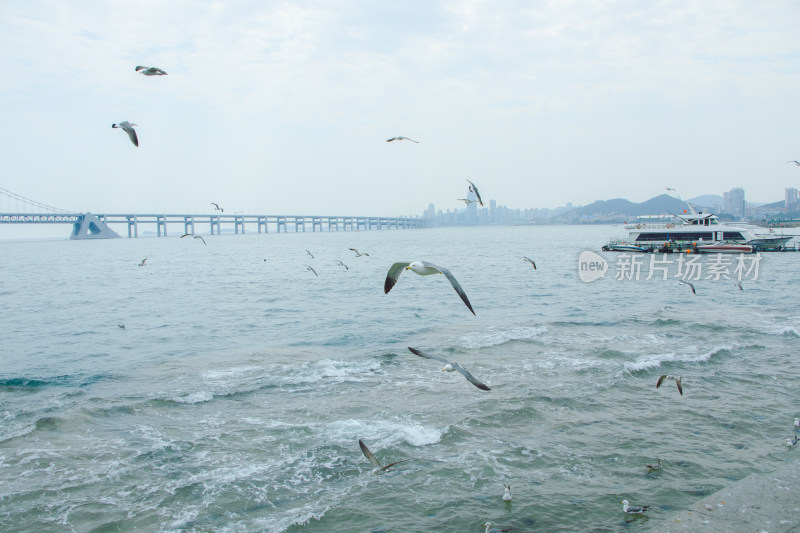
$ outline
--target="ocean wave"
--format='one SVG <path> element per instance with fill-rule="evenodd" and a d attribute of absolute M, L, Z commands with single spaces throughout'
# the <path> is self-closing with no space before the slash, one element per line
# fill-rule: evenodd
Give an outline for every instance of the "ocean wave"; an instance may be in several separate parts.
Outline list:
<path fill-rule="evenodd" d="M 403 442 L 415 447 L 427 445 L 439 442 L 443 432 L 435 428 L 399 420 L 362 420 L 350 419 L 329 423 L 326 428 L 330 433 L 332 442 L 337 442 L 343 446 L 347 446 L 361 438 L 365 439 L 378 448 L 384 448 Z"/>
<path fill-rule="evenodd" d="M 715 356 L 732 350 L 733 346 L 718 346 L 708 351 L 700 351 L 695 347 L 688 347 L 686 352 L 678 353 L 673 352 L 663 353 L 658 353 L 641 356 L 634 362 L 625 362 L 623 366 L 623 371 L 631 373 L 660 367 L 664 363 L 703 363 L 709 361 Z"/>
<path fill-rule="evenodd" d="M 475 350 L 504 344 L 509 342 L 533 339 L 542 335 L 548 331 L 547 326 L 526 326 L 504 327 L 491 326 L 483 331 L 470 333 L 460 338 L 459 343 L 463 348 Z"/>

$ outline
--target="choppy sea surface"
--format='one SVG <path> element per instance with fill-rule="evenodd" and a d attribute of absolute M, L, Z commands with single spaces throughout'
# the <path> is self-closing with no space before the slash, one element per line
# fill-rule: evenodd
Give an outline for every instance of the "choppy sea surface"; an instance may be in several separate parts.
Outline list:
<path fill-rule="evenodd" d="M 756 280 L 751 272 L 738 289 L 734 279 L 696 279 L 696 296 L 672 274 L 615 279 L 621 255 L 599 253 L 611 264 L 605 278 L 586 284 L 578 278 L 578 257 L 583 250 L 597 251 L 619 227 L 546 226 L 205 236 L 206 246 L 198 239 L 148 238 L 95 241 L 0 241 L 0 529 L 6 531 L 431 531 L 480 532 L 485 521 L 515 531 L 637 531 L 749 474 L 773 470 L 797 452 L 783 445 L 799 413 L 800 253 L 761 253 Z M 465 290 L 478 316 L 472 316 L 444 277 L 403 274 L 389 295 L 382 292 L 385 275 L 393 261 L 427 260 L 450 269 Z M 478 390 L 457 373 L 441 372 L 442 364 L 410 354 L 408 346 L 458 361 L 492 389 Z M 361 438 L 381 462 L 407 461 L 376 475 L 357 445 Z M 622 513 L 621 499 L 652 506 L 646 516 L 632 517 Z M 671 381 L 655 389 L 660 374 L 682 376 L 683 397 Z M 650 473 L 645 465 L 661 457 L 664 469 Z M 503 483 L 512 485 L 513 501 L 502 501 Z M 370 254 L 356 258 L 350 247 Z M 536 271 L 522 257 L 535 259 Z"/>

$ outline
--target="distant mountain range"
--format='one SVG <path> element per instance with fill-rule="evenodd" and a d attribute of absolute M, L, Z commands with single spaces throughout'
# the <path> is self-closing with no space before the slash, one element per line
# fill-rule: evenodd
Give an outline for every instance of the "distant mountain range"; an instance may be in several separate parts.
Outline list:
<path fill-rule="evenodd" d="M 623 215 L 629 217 L 633 217 L 642 215 L 661 214 L 669 212 L 680 213 L 687 208 L 687 202 L 666 194 L 662 194 L 641 203 L 635 203 L 625 199 L 600 200 L 579 208 L 574 209 L 565 214 L 571 218 L 590 217 L 606 217 L 614 215 Z"/>

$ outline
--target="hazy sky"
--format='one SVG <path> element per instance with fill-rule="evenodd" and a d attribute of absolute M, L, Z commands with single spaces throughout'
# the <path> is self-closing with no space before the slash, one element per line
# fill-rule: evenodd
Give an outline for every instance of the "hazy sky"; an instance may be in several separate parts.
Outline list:
<path fill-rule="evenodd" d="M 749 201 L 782 200 L 785 187 L 800 186 L 800 168 L 784 162 L 800 158 L 800 4 L 797 0 L 593 1 L 286 1 L 27 1 L 0 0 L 0 140 L 3 168 L 0 186 L 38 201 L 71 210 L 99 212 L 211 212 L 210 201 L 219 202 L 228 213 L 374 215 L 420 214 L 432 202 L 442 209 L 463 207 L 468 177 L 479 186 L 482 197 L 513 208 L 546 207 L 619 197 L 641 202 L 674 186 L 683 198 L 743 187 Z M 138 123 L 139 149 L 110 124 L 125 120 Z M 137 64 L 162 67 L 170 75 L 146 78 L 133 70 Z M 384 142 L 399 134 L 421 142 Z"/>

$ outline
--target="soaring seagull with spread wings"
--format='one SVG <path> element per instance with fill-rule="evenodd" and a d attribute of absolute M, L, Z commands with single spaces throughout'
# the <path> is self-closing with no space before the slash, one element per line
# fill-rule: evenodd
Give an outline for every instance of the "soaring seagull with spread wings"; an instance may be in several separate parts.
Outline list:
<path fill-rule="evenodd" d="M 385 294 L 387 294 L 397 282 L 400 275 L 404 270 L 410 270 L 420 275 L 444 274 L 462 300 L 474 316 L 475 313 L 468 299 L 466 294 L 456 279 L 448 269 L 433 264 L 425 261 L 415 261 L 410 263 L 406 262 L 398 262 L 393 264 L 390 268 L 387 274 L 384 285 Z"/>
<path fill-rule="evenodd" d="M 403 136 L 398 136 L 389 139 L 385 142 L 389 142 L 407 140 L 415 143 L 419 143 L 420 142 Z"/>
<path fill-rule="evenodd" d="M 210 204 L 215 206 L 215 210 L 218 210 L 224 213 L 224 209 L 220 207 L 217 203 L 213 202 L 209 202 L 212 203 Z"/>
<path fill-rule="evenodd" d="M 470 185 L 469 190 L 475 194 L 480 205 L 482 206 L 484 205 L 483 203 L 477 187 L 469 180 L 467 180 Z"/>
<path fill-rule="evenodd" d="M 693 294 L 697 295 L 696 294 L 696 291 L 694 286 L 692 283 L 682 280 L 678 280 L 678 283 L 681 284 L 686 285 L 692 290 Z"/>
<path fill-rule="evenodd" d="M 159 68 L 155 67 L 148 67 L 139 65 L 135 67 L 135 70 L 146 76 L 160 76 L 167 75 L 167 72 Z"/>
<path fill-rule="evenodd" d="M 476 203 L 479 201 L 477 200 L 473 200 L 465 198 L 459 198 L 456 200 L 462 201 L 467 205 L 471 204 L 472 203 Z"/>
<path fill-rule="evenodd" d="M 456 362 L 452 362 L 439 356 L 431 355 L 414 348 L 408 347 L 409 350 L 416 355 L 424 358 L 433 359 L 445 363 L 445 365 L 442 371 L 452 372 L 457 371 L 461 373 L 467 380 L 478 388 L 485 391 L 492 390 L 486 385 L 478 380 L 470 373 Z"/>
<path fill-rule="evenodd" d="M 356 257 L 359 257 L 363 255 L 365 256 L 369 256 L 369 254 L 367 253 L 362 253 L 358 251 L 359 250 L 353 248 L 349 248 L 349 250 L 354 252 Z"/>
<path fill-rule="evenodd" d="M 800 166 L 800 161 L 796 160 L 793 160 L 785 162 L 788 163 L 793 163 L 797 166 Z"/>
<path fill-rule="evenodd" d="M 138 124 L 133 124 L 128 121 L 123 121 L 119 123 L 112 124 L 112 128 L 117 128 L 121 129 L 127 133 L 131 141 L 134 145 L 138 147 L 139 145 L 137 134 L 134 128 Z"/>
<path fill-rule="evenodd" d="M 374 456 L 367 446 L 363 442 L 360 438 L 359 440 L 359 445 L 362 451 L 362 452 L 372 465 L 375 467 L 372 473 L 377 473 L 387 471 L 391 467 L 397 464 L 407 461 L 407 460 L 396 461 L 386 465 L 382 465 Z"/>
<path fill-rule="evenodd" d="M 315 276 L 319 277 L 315 269 L 312 267 L 308 265 L 306 265 L 307 270 L 308 270 L 315 274 Z"/>
<path fill-rule="evenodd" d="M 660 376 L 657 382 L 656 388 L 660 387 L 666 378 L 675 381 L 680 394 L 682 397 L 682 389 L 681 376 L 676 377 L 671 375 L 664 375 Z"/>
<path fill-rule="evenodd" d="M 534 270 L 538 269 L 537 268 L 535 262 L 526 256 L 523 256 L 523 259 L 531 264 Z"/>

